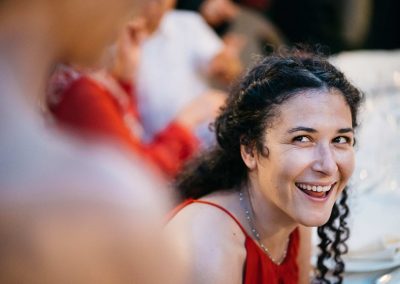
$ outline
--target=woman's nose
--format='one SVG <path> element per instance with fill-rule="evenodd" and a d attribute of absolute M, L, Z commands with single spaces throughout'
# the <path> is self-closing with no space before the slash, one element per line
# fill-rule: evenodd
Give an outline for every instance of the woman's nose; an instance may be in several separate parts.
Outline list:
<path fill-rule="evenodd" d="M 338 167 L 337 162 L 335 158 L 335 155 L 329 144 L 328 145 L 324 144 L 320 144 L 316 149 L 315 154 L 315 160 L 312 167 L 314 171 L 316 171 L 324 174 L 325 175 L 331 176 L 333 175 L 338 171 Z"/>

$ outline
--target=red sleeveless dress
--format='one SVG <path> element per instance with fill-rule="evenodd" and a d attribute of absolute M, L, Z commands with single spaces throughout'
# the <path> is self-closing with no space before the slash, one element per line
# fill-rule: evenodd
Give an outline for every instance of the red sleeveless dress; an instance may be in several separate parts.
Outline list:
<path fill-rule="evenodd" d="M 188 199 L 174 209 L 168 217 L 171 219 L 181 210 L 188 205 L 195 203 L 205 204 L 216 207 L 224 212 L 237 223 L 245 236 L 245 246 L 247 255 L 243 275 L 243 284 L 260 284 L 264 283 L 269 284 L 294 284 L 298 283 L 299 275 L 299 271 L 297 263 L 297 258 L 300 238 L 298 229 L 295 229 L 290 236 L 289 245 L 286 258 L 280 265 L 275 264 L 264 252 L 254 240 L 250 237 L 237 219 L 229 211 L 217 204 L 206 201 L 192 199 Z"/>

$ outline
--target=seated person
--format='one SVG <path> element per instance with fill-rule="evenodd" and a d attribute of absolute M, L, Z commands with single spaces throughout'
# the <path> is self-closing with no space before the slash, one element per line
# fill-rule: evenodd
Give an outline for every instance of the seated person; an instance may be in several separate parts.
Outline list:
<path fill-rule="evenodd" d="M 143 43 L 142 55 L 137 72 L 137 81 L 136 81 L 139 109 L 143 122 L 146 139 L 151 139 L 161 130 L 165 128 L 188 103 L 194 99 L 210 92 L 216 92 L 210 83 L 210 79 L 216 80 L 225 87 L 230 82 L 241 72 L 241 65 L 237 53 L 233 48 L 226 46 L 201 17 L 196 13 L 185 11 L 173 10 L 174 1 L 164 0 L 151 0 L 146 2 L 142 14 L 145 19 L 148 36 Z M 194 131 L 204 145 L 207 145 L 211 137 L 208 127 L 210 120 Z"/>
<path fill-rule="evenodd" d="M 38 98 L 43 99 L 43 86 L 52 68 L 60 59 L 84 65 L 94 62 L 105 46 L 113 38 L 121 20 L 129 16 L 128 9 L 135 9 L 135 1 L 129 0 L 100 1 L 96 0 L 77 1 L 65 0 L 1 0 L 0 8 L 0 199 L 0 283 L 60 284 L 64 283 L 77 284 L 92 283 L 103 284 L 148 283 L 188 283 L 174 278 L 182 274 L 181 270 L 175 270 L 175 265 L 180 265 L 176 247 L 164 238 L 161 225 L 167 205 L 167 191 L 160 191 L 164 186 L 158 184 L 139 159 L 132 159 L 107 145 L 78 141 L 47 126 L 38 105 Z"/>
<path fill-rule="evenodd" d="M 240 42 L 240 58 L 245 66 L 250 66 L 255 62 L 256 56 L 265 55 L 273 49 L 277 48 L 285 43 L 284 37 L 277 27 L 273 23 L 263 16 L 259 9 L 255 10 L 243 6 L 244 3 L 238 4 L 231 0 L 178 0 L 178 6 L 180 9 L 191 10 L 199 12 L 209 25 L 222 37 L 224 41 L 229 43 L 234 38 Z"/>
<path fill-rule="evenodd" d="M 61 72 L 55 74 L 51 83 L 48 100 L 50 109 L 56 119 L 60 124 L 81 134 L 97 138 L 100 136 L 108 138 L 113 138 L 125 144 L 136 153 L 141 155 L 150 161 L 169 177 L 173 177 L 179 170 L 184 162 L 194 154 L 198 147 L 197 138 L 193 136 L 192 129 L 206 119 L 213 118 L 224 101 L 224 97 L 215 91 L 190 102 L 178 113 L 173 121 L 156 135 L 149 143 L 142 143 L 143 129 L 139 116 L 134 88 L 130 82 L 131 76 L 135 71 L 140 55 L 140 43 L 142 35 L 143 22 L 139 19 L 127 25 L 121 33 L 117 44 L 112 66 L 108 69 L 89 73 L 87 72 L 82 75 L 70 68 L 64 67 Z"/>
<path fill-rule="evenodd" d="M 275 54 L 264 59 L 244 76 L 233 90 L 225 108 L 215 122 L 217 145 L 192 163 L 178 178 L 177 187 L 185 201 L 173 211 L 167 229 L 178 233 L 187 243 L 186 251 L 190 254 L 186 264 L 191 268 L 190 283 L 270 283 L 279 284 L 310 283 L 310 227 L 317 227 L 320 240 L 315 279 L 317 283 L 330 283 L 328 279 L 332 274 L 336 283 L 342 283 L 344 268 L 343 255 L 347 250 L 346 241 L 349 235 L 347 220 L 350 208 L 347 204 L 348 190 L 347 184 L 354 168 L 354 132 L 357 126 L 357 116 L 362 97 L 361 93 L 334 67 L 325 58 L 297 50 L 290 52 Z"/>

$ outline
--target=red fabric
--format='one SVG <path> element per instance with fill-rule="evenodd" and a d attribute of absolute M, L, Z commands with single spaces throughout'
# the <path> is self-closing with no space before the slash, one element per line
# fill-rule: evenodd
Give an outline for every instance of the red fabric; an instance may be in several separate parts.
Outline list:
<path fill-rule="evenodd" d="M 249 236 L 240 223 L 229 211 L 217 204 L 210 202 L 192 199 L 188 199 L 173 210 L 168 217 L 170 219 L 174 217 L 178 212 L 188 205 L 194 203 L 200 203 L 213 206 L 223 211 L 238 224 L 245 236 L 245 246 L 247 254 L 243 278 L 243 284 L 258 284 L 262 283 L 275 284 L 294 284 L 298 283 L 299 275 L 299 271 L 297 262 L 297 258 L 299 249 L 300 237 L 298 229 L 296 229 L 291 233 L 289 242 L 287 255 L 284 261 L 279 265 L 275 264 L 264 252 L 254 240 Z"/>
<path fill-rule="evenodd" d="M 79 132 L 79 134 L 111 137 L 123 142 L 140 155 L 150 160 L 160 168 L 163 172 L 169 176 L 175 176 L 180 169 L 183 163 L 196 151 L 198 146 L 198 141 L 190 131 L 178 124 L 172 123 L 163 131 L 158 134 L 150 144 L 143 144 L 140 138 L 128 127 L 124 118 L 127 114 L 136 119 L 136 123 L 140 125 L 136 102 L 127 95 L 130 104 L 128 108 L 121 108 L 117 100 L 107 89 L 88 77 L 83 76 L 74 82 L 66 89 L 59 102 L 55 105 L 50 106 L 51 110 L 55 117 L 61 124 Z M 121 87 L 128 92 L 131 90 L 131 85 L 120 83 Z"/>

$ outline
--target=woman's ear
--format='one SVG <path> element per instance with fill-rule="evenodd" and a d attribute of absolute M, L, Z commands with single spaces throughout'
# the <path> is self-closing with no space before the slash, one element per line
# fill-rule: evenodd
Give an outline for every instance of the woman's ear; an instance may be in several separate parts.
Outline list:
<path fill-rule="evenodd" d="M 248 168 L 251 170 L 255 169 L 257 164 L 256 161 L 256 155 L 254 146 L 249 145 L 245 145 L 241 144 L 240 147 L 241 155 L 242 159 Z"/>

